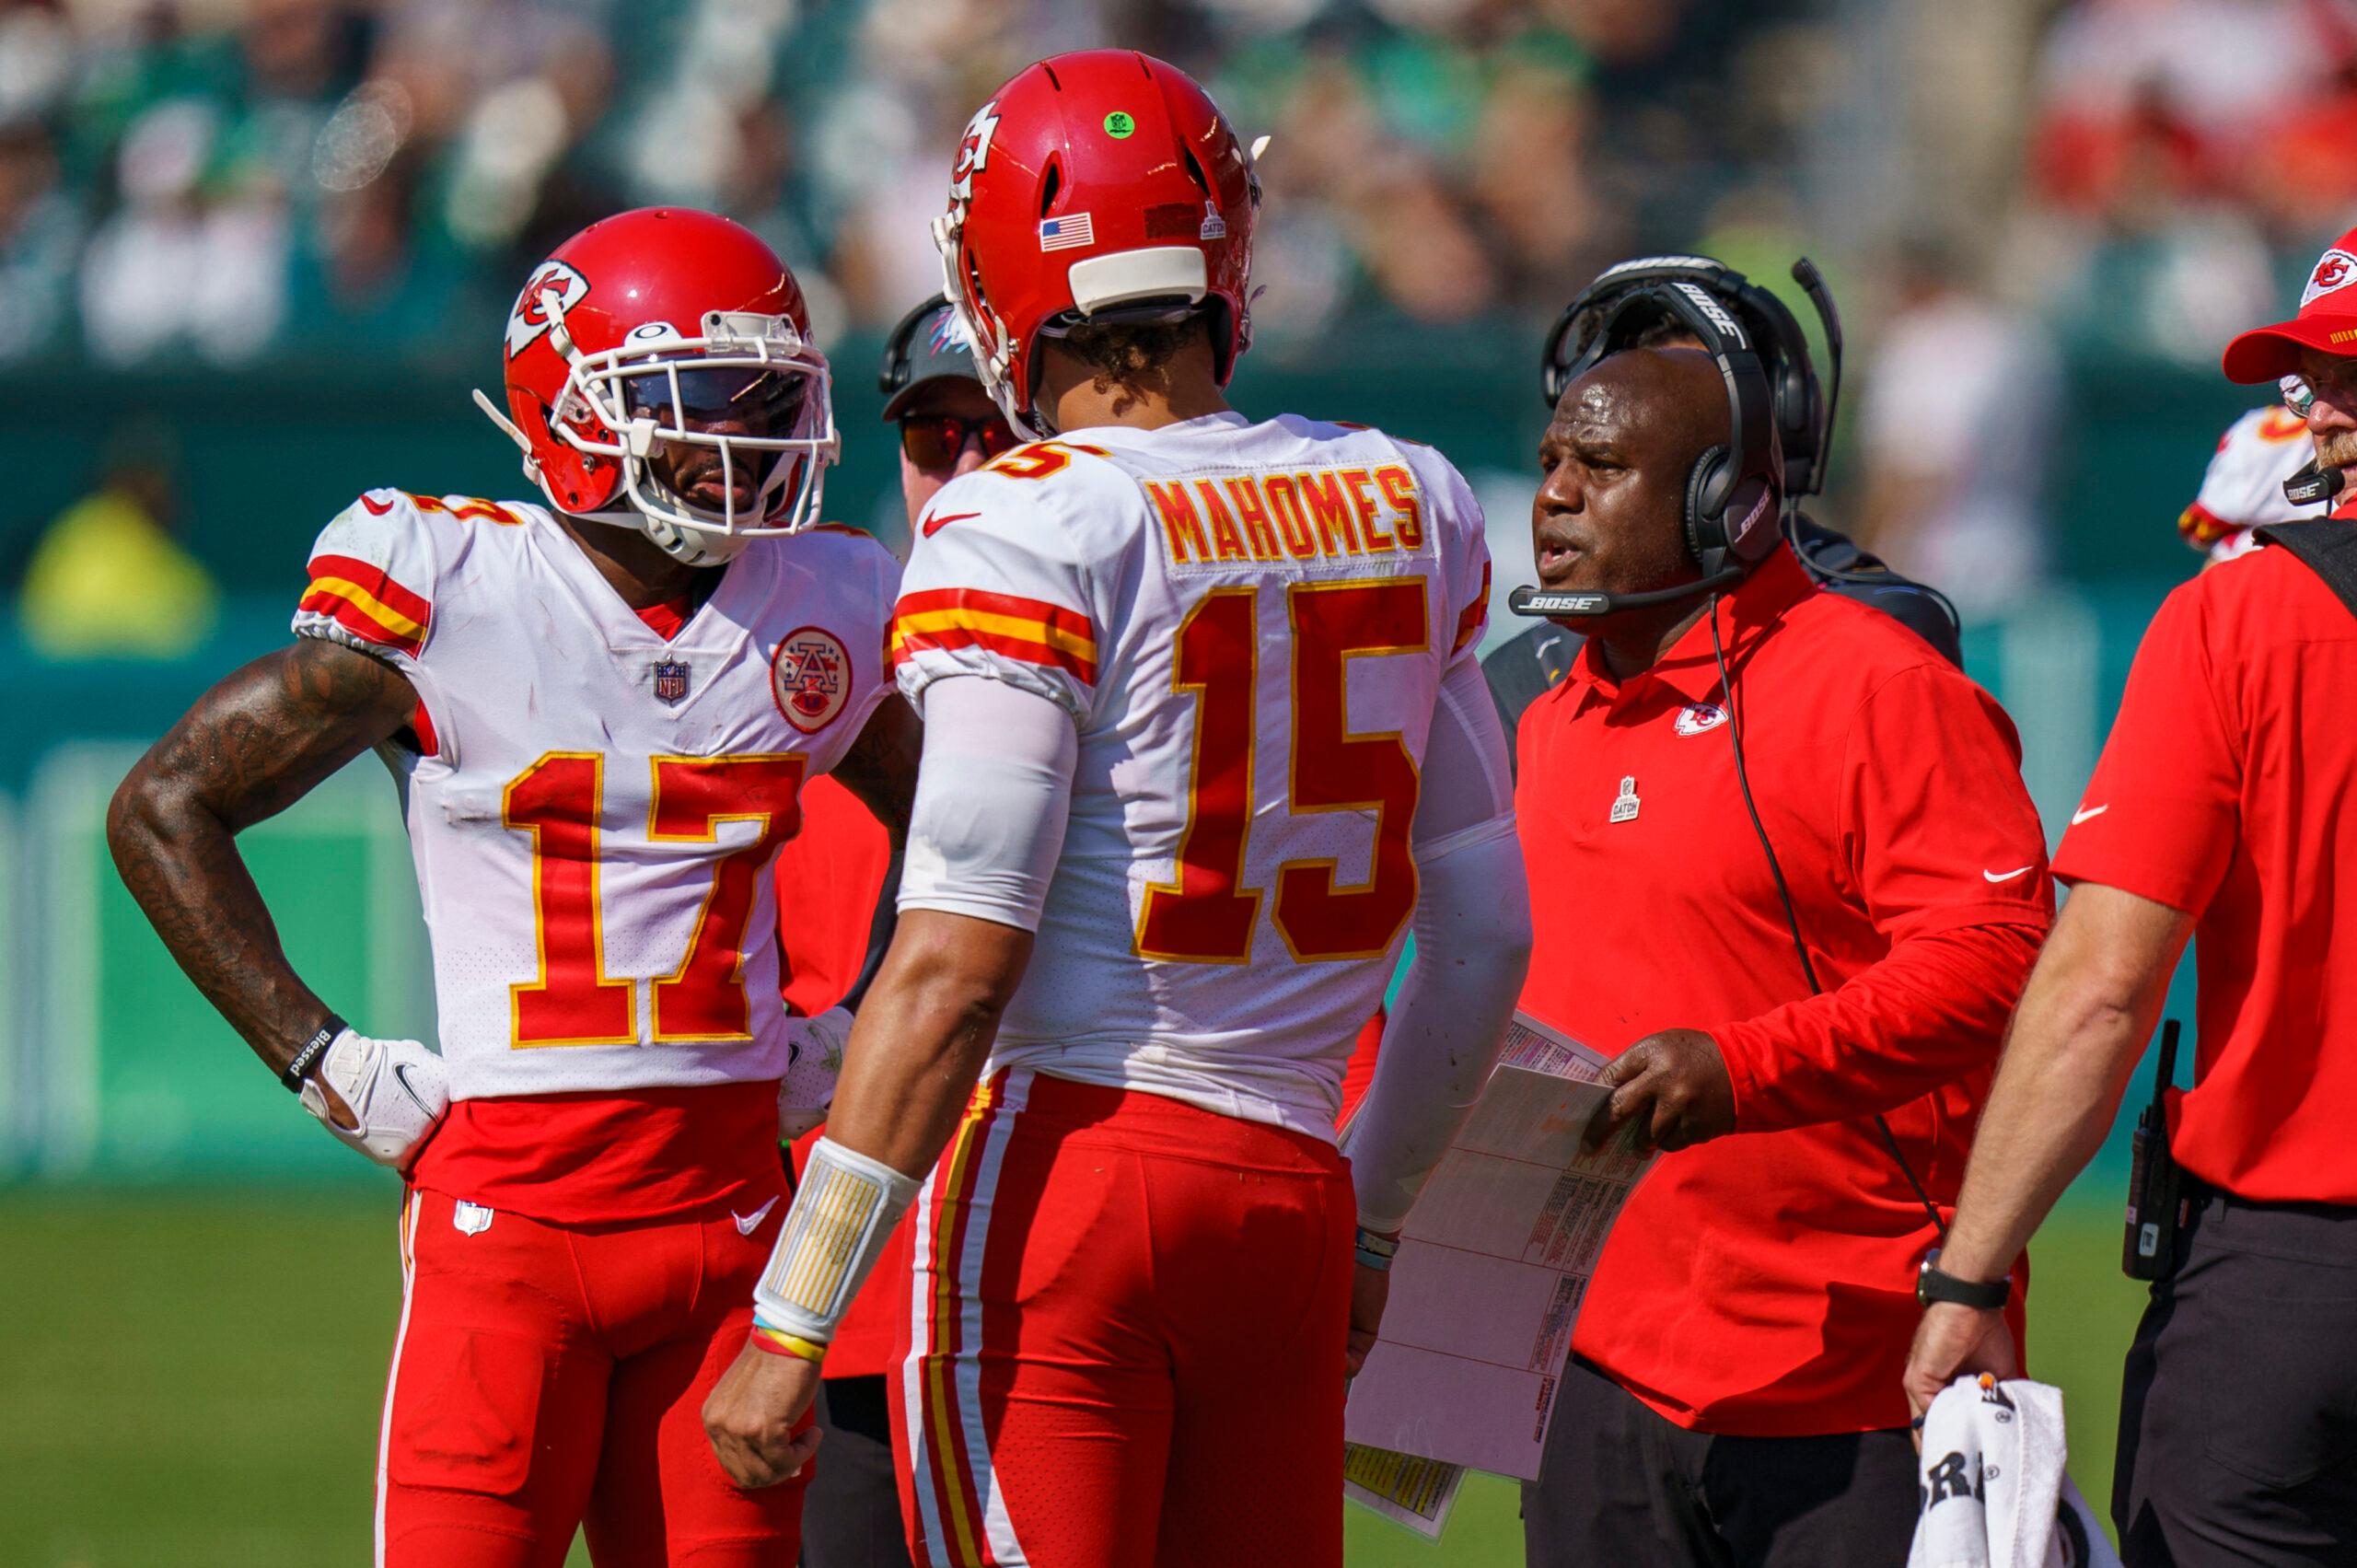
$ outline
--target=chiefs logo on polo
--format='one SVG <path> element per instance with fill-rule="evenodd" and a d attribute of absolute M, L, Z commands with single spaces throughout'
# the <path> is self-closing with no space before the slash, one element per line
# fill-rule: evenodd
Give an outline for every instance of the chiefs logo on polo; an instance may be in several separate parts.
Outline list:
<path fill-rule="evenodd" d="M 819 627 L 806 627 L 794 632 L 782 641 L 772 658 L 772 692 L 782 714 L 799 732 L 815 733 L 837 717 L 848 703 L 852 686 L 849 655 L 843 644 L 831 633 Z"/>
<path fill-rule="evenodd" d="M 2357 256 L 2346 250 L 2336 249 L 2327 251 L 2316 266 L 2304 292 L 2301 304 L 2305 307 L 2321 295 L 2336 291 L 2357 281 Z"/>

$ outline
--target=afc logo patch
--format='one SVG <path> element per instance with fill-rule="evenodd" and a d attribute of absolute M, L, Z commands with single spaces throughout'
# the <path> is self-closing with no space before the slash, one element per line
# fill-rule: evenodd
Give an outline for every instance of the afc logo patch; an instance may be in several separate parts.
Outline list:
<path fill-rule="evenodd" d="M 845 711 L 851 697 L 852 674 L 850 656 L 842 641 L 823 628 L 810 626 L 795 630 L 782 640 L 772 660 L 772 691 L 779 711 L 795 728 L 807 735 L 819 731 Z"/>

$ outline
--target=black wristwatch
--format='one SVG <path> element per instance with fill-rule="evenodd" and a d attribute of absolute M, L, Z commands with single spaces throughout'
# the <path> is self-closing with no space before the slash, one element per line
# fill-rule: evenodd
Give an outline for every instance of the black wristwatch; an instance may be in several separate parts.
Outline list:
<path fill-rule="evenodd" d="M 1935 1303 L 1953 1303 L 1977 1309 L 1990 1310 L 2003 1308 L 2010 1298 L 2011 1281 L 2008 1275 L 1989 1283 L 1964 1280 L 1945 1272 L 1936 1266 L 1940 1251 L 1934 1249 L 1926 1255 L 1917 1272 L 1916 1294 L 1920 1305 L 1926 1307 Z"/>

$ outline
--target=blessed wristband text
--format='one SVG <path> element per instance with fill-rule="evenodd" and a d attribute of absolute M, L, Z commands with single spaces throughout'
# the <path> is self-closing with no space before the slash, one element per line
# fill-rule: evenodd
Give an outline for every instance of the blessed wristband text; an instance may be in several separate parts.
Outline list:
<path fill-rule="evenodd" d="M 290 1092 L 299 1094 L 321 1059 L 336 1039 L 349 1028 L 340 1016 L 331 1013 L 290 1060 L 280 1074 L 282 1082 Z"/>

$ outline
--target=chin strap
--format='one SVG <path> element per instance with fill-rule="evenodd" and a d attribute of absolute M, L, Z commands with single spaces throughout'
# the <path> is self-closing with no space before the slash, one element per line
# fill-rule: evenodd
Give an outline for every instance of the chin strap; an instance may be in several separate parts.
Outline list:
<path fill-rule="evenodd" d="M 713 543 L 723 546 L 715 550 L 692 530 L 685 529 L 671 521 L 643 514 L 633 514 L 642 531 L 668 556 L 691 567 L 709 567 L 726 564 L 738 555 L 749 540 L 743 535 L 717 535 Z"/>
<path fill-rule="evenodd" d="M 626 506 L 592 512 L 565 512 L 564 516 L 641 532 L 668 555 L 686 565 L 702 568 L 724 565 L 734 560 L 750 540 L 746 536 L 715 536 L 709 544 L 692 531 Z"/>
<path fill-rule="evenodd" d="M 472 400 L 482 412 L 516 444 L 523 457 L 523 466 L 527 476 L 544 490 L 539 461 L 533 452 L 530 441 L 507 414 L 504 412 L 479 388 L 471 390 Z"/>

